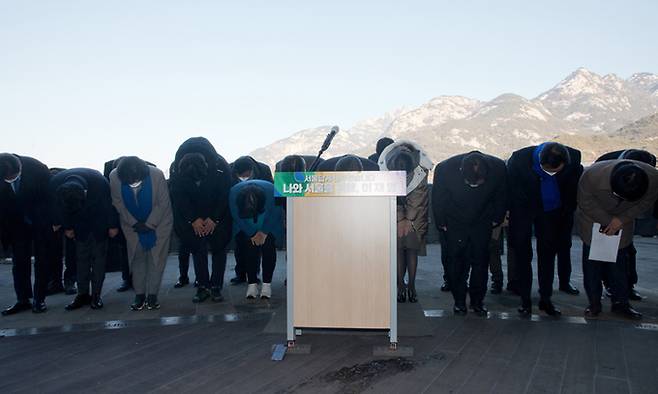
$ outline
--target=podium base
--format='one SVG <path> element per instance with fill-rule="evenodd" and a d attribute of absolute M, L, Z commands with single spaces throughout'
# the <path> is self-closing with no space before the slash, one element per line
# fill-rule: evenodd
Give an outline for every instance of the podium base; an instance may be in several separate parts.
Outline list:
<path fill-rule="evenodd" d="M 398 346 L 392 343 L 391 345 L 387 346 L 375 346 L 373 349 L 373 356 L 378 357 L 412 357 L 414 353 L 413 347 L 403 346 Z"/>

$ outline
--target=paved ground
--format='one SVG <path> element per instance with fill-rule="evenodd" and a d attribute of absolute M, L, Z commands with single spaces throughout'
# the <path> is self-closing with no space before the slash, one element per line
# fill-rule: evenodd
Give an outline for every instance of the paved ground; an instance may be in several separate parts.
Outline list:
<path fill-rule="evenodd" d="M 191 392 L 475 392 L 523 393 L 527 392 L 622 393 L 658 393 L 658 239 L 636 238 L 640 279 L 638 289 L 649 298 L 634 305 L 647 317 L 641 323 L 626 321 L 609 314 L 606 301 L 601 319 L 587 321 L 581 317 L 587 297 L 556 294 L 555 301 L 562 309 L 565 316 L 557 320 L 537 315 L 527 321 L 515 317 L 518 298 L 509 294 L 488 295 L 486 301 L 491 312 L 489 318 L 451 316 L 452 296 L 438 291 L 442 276 L 438 246 L 430 244 L 429 255 L 421 260 L 418 282 L 419 304 L 399 304 L 401 345 L 414 348 L 413 357 L 385 358 L 373 356 L 373 347 L 387 344 L 385 334 L 369 332 L 312 332 L 299 336 L 299 343 L 311 345 L 311 354 L 288 354 L 283 362 L 270 361 L 272 345 L 285 341 L 285 289 L 282 285 L 286 270 L 282 253 L 275 275 L 274 296 L 271 302 L 244 300 L 245 286 L 228 286 L 225 290 L 226 302 L 192 305 L 193 288 L 172 289 L 178 273 L 175 257 L 170 259 L 163 284 L 162 310 L 134 312 L 127 309 L 133 295 L 114 292 L 120 280 L 120 273 L 108 274 L 104 296 L 106 307 L 101 311 L 84 310 L 67 312 L 62 309 L 72 297 L 60 295 L 47 298 L 49 310 L 44 316 L 25 313 L 0 319 L 0 385 L 0 392 L 145 392 L 152 391 Z M 0 265 L 0 303 L 9 304 L 14 300 L 9 265 Z M 582 290 L 579 241 L 575 240 L 573 282 Z"/>

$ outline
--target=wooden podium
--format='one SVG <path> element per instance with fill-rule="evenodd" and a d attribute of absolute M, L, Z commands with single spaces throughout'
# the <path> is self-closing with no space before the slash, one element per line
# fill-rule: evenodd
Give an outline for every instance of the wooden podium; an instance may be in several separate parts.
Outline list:
<path fill-rule="evenodd" d="M 406 176 L 404 172 L 307 172 L 303 173 L 277 173 L 275 179 L 277 197 L 287 197 L 287 338 L 289 346 L 294 346 L 296 336 L 303 329 L 363 329 L 388 330 L 392 348 L 397 346 L 397 306 L 396 295 L 397 271 L 396 196 L 406 195 Z"/>

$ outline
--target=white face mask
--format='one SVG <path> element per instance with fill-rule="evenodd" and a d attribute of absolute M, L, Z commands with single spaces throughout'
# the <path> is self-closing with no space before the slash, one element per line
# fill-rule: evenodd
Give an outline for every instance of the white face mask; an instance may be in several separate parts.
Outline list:
<path fill-rule="evenodd" d="M 19 174 L 17 176 L 10 180 L 9 179 L 5 179 L 4 181 L 9 184 L 13 184 L 15 182 L 20 178 L 21 174 L 19 171 Z"/>
<path fill-rule="evenodd" d="M 140 181 L 138 181 L 129 185 L 130 187 L 134 189 L 140 187 L 142 183 L 141 179 Z"/>
<path fill-rule="evenodd" d="M 238 177 L 241 182 L 242 182 L 246 181 L 250 179 L 249 177 Z"/>
<path fill-rule="evenodd" d="M 480 184 L 474 184 L 466 183 L 472 188 L 476 188 L 480 186 Z"/>
<path fill-rule="evenodd" d="M 558 173 L 557 171 L 553 172 L 548 171 L 542 168 L 543 171 L 550 176 L 554 176 Z"/>

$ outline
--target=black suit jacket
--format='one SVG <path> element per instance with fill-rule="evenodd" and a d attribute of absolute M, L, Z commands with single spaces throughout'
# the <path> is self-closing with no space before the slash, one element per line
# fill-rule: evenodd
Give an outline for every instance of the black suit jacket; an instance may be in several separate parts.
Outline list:
<path fill-rule="evenodd" d="M 60 225 L 65 229 L 73 229 L 77 240 L 85 240 L 92 234 L 97 241 L 107 240 L 109 228 L 119 228 L 118 215 L 112 204 L 109 183 L 105 177 L 98 171 L 86 168 L 75 168 L 65 170 L 53 176 L 50 182 L 51 208 L 52 225 Z M 57 188 L 63 184 L 70 181 L 78 183 L 87 191 L 87 195 L 84 207 L 77 215 L 67 215 L 60 203 L 55 197 Z"/>
<path fill-rule="evenodd" d="M 536 146 L 531 146 L 515 151 L 507 161 L 509 206 L 511 210 L 523 210 L 535 213 L 543 212 L 543 207 L 541 193 L 540 179 L 533 169 L 533 154 Z M 573 213 L 577 205 L 577 196 L 578 182 L 583 171 L 580 151 L 567 147 L 571 159 L 569 164 L 555 176 L 559 187 L 562 205 L 560 209 L 566 213 Z"/>
<path fill-rule="evenodd" d="M 484 155 L 489 168 L 485 183 L 475 189 L 466 184 L 460 170 L 463 157 L 467 154 L 460 154 L 438 164 L 435 169 L 433 181 L 432 206 L 437 227 L 447 225 L 449 228 L 456 225 L 461 227 L 485 223 L 489 226 L 494 222 L 499 224 L 503 222 L 507 208 L 507 181 L 505 161 L 489 155 Z"/>
<path fill-rule="evenodd" d="M 37 160 L 30 157 L 16 155 L 20 160 L 22 167 L 18 193 L 14 193 L 12 186 L 4 181 L 0 181 L 0 233 L 2 233 L 3 243 L 10 243 L 16 236 L 20 236 L 21 231 L 16 231 L 23 228 L 24 224 L 33 224 L 36 228 L 43 229 L 49 227 L 49 197 L 48 188 L 50 177 L 50 172 L 47 166 Z"/>

